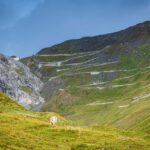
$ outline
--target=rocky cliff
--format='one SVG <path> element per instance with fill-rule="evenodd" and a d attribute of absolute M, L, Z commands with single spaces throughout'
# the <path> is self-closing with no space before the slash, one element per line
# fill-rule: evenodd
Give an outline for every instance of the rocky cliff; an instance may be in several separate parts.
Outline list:
<path fill-rule="evenodd" d="M 14 99 L 20 104 L 26 108 L 29 109 L 35 110 L 37 109 L 43 104 L 44 100 L 40 95 L 39 93 L 43 85 L 39 78 L 38 78 L 32 73 L 31 73 L 29 68 L 20 62 L 16 61 L 11 58 L 5 56 L 1 54 L 0 55 L 0 91 L 4 92 L 5 93 Z"/>

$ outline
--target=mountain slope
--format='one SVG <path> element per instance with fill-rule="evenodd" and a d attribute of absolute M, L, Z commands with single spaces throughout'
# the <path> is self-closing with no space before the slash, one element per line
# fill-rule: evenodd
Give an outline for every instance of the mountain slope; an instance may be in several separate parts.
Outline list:
<path fill-rule="evenodd" d="M 70 126 L 70 122 L 65 120 L 64 118 L 56 114 L 52 113 L 46 113 L 30 112 L 26 110 L 17 104 L 12 100 L 0 92 L 0 121 L 1 125 L 0 132 L 0 149 L 5 150 L 3 149 L 12 150 L 14 149 L 19 150 L 28 149 L 41 150 L 39 149 L 45 150 L 49 149 L 54 150 L 63 150 L 76 149 L 74 150 L 83 149 L 88 150 L 95 149 L 107 149 L 124 150 L 128 149 L 137 150 L 137 149 L 148 150 L 150 146 L 147 138 L 148 134 L 141 134 L 137 135 L 133 132 L 127 132 L 123 131 L 113 128 L 105 126 L 95 126 L 87 128 L 76 127 Z M 51 115 L 56 115 L 59 119 L 57 126 L 51 126 L 48 122 Z"/>
<path fill-rule="evenodd" d="M 30 67 L 34 73 L 38 75 L 45 83 L 41 93 L 45 97 L 46 101 L 42 108 L 42 111 L 54 111 L 70 119 L 75 120 L 82 125 L 100 124 L 107 125 L 111 125 L 122 128 L 129 129 L 141 130 L 148 133 L 150 132 L 149 121 L 149 117 L 150 83 L 149 76 L 150 78 L 150 31 L 150 22 L 145 22 L 119 32 L 100 36 L 87 38 L 87 43 L 82 39 L 70 41 L 70 44 L 66 43 L 64 48 L 64 43 L 55 46 L 41 51 L 36 55 L 31 57 L 25 58 L 22 61 Z"/>
<path fill-rule="evenodd" d="M 7 94 L 11 97 L 15 99 L 18 103 L 25 107 L 29 109 L 37 109 L 43 104 L 44 100 L 40 95 L 39 93 L 43 85 L 42 81 L 38 78 L 32 73 L 31 72 L 29 68 L 20 62 L 16 61 L 11 58 L 7 57 L 3 55 L 0 55 L 0 91 L 1 91 Z"/>
<path fill-rule="evenodd" d="M 118 32 L 112 33 L 107 34 L 98 36 L 91 37 L 87 37 L 75 40 L 69 40 L 57 45 L 47 48 L 45 48 L 39 51 L 38 54 L 48 54 L 73 53 L 85 52 L 92 51 L 100 50 L 109 45 L 117 45 L 121 43 L 126 43 L 130 45 L 135 46 L 139 44 L 147 42 L 147 39 L 150 38 L 150 21 L 145 21 L 147 22 L 142 23 Z"/>

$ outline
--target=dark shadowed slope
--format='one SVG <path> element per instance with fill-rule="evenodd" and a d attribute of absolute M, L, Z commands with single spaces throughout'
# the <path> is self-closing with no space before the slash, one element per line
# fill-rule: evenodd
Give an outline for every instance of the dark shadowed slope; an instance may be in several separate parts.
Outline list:
<path fill-rule="evenodd" d="M 69 40 L 54 46 L 47 48 L 45 48 L 39 51 L 38 54 L 56 54 L 71 53 L 86 52 L 90 51 L 94 51 L 99 50 L 109 45 L 114 45 L 122 43 L 128 43 L 130 46 L 130 44 L 134 46 L 147 42 L 148 39 L 149 41 L 150 35 L 150 21 L 146 21 L 146 22 L 138 24 L 121 31 L 98 36 L 89 37 L 85 37 L 80 39 L 73 40 Z"/>

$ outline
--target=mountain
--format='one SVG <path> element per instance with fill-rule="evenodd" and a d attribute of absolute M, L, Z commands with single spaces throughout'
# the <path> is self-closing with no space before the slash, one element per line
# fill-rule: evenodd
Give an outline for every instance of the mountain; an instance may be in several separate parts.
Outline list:
<path fill-rule="evenodd" d="M 136 150 L 140 149 L 144 150 L 148 150 L 149 148 L 148 134 L 144 133 L 145 134 L 135 134 L 134 132 L 124 131 L 114 128 L 107 126 L 102 126 L 80 127 L 76 126 L 71 123 L 70 120 L 67 120 L 63 117 L 55 113 L 49 112 L 32 112 L 28 111 L 21 106 L 16 103 L 16 102 L 0 92 L 0 125 L 1 123 L 0 132 L 0 149 L 3 150 L 14 150 L 12 149 L 18 150 L 22 149 L 47 150 L 49 149 L 54 150 L 70 150 L 68 149 L 77 150 L 84 150 L 106 149 L 125 150 L 129 149 Z M 59 121 L 56 126 L 49 125 L 49 118 L 54 115 L 58 117 Z"/>
<path fill-rule="evenodd" d="M 128 28 L 122 31 L 94 37 L 89 37 L 67 41 L 49 48 L 42 49 L 39 53 L 30 57 L 24 58 L 18 61 L 0 54 L 0 125 L 0 149 L 5 149 L 9 150 L 16 149 L 28 149 L 41 150 L 54 149 L 68 150 L 66 149 L 79 150 L 111 149 L 118 150 L 150 150 L 149 140 L 150 128 L 150 38 L 150 22 L 148 21 Z M 54 126 L 50 125 L 49 122 L 51 116 L 56 116 L 59 122 Z M 40 112 L 32 112 L 26 109 L 42 111 Z"/>
<path fill-rule="evenodd" d="M 75 40 L 70 40 L 51 47 L 43 49 L 35 55 L 33 56 L 22 59 L 21 61 L 30 67 L 33 73 L 37 75 L 44 83 L 41 93 L 46 101 L 40 110 L 45 111 L 54 111 L 72 120 L 76 120 L 79 124 L 84 126 L 87 125 L 99 124 L 104 125 L 113 125 L 111 126 L 127 129 L 141 130 L 149 134 L 150 130 L 149 124 L 150 120 L 150 102 L 150 59 L 150 21 L 147 21 L 118 32 L 92 37 L 88 37 Z"/>
<path fill-rule="evenodd" d="M 79 39 L 73 40 L 69 40 L 54 46 L 47 48 L 45 48 L 39 51 L 38 54 L 58 54 L 69 53 L 69 54 L 73 53 L 86 52 L 99 50 L 109 45 L 117 45 L 122 43 L 125 44 L 129 45 L 133 47 L 147 42 L 150 35 L 150 21 L 146 21 L 146 22 L 138 24 L 121 31 L 98 36 L 90 37 L 86 37 Z"/>
<path fill-rule="evenodd" d="M 34 110 L 39 108 L 44 102 L 44 100 L 40 95 L 40 90 L 41 90 L 43 86 L 43 82 L 32 73 L 31 72 L 29 68 L 20 62 L 17 61 L 13 59 L 0 54 L 0 91 L 4 92 L 5 93 L 14 99 L 20 104 L 25 107 L 25 108 Z"/>

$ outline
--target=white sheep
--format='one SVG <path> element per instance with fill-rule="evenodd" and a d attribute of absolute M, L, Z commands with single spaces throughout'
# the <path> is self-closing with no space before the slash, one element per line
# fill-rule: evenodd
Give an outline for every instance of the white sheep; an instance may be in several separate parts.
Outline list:
<path fill-rule="evenodd" d="M 51 125 L 55 125 L 58 121 L 58 118 L 56 116 L 52 116 L 50 119 L 50 123 Z"/>

